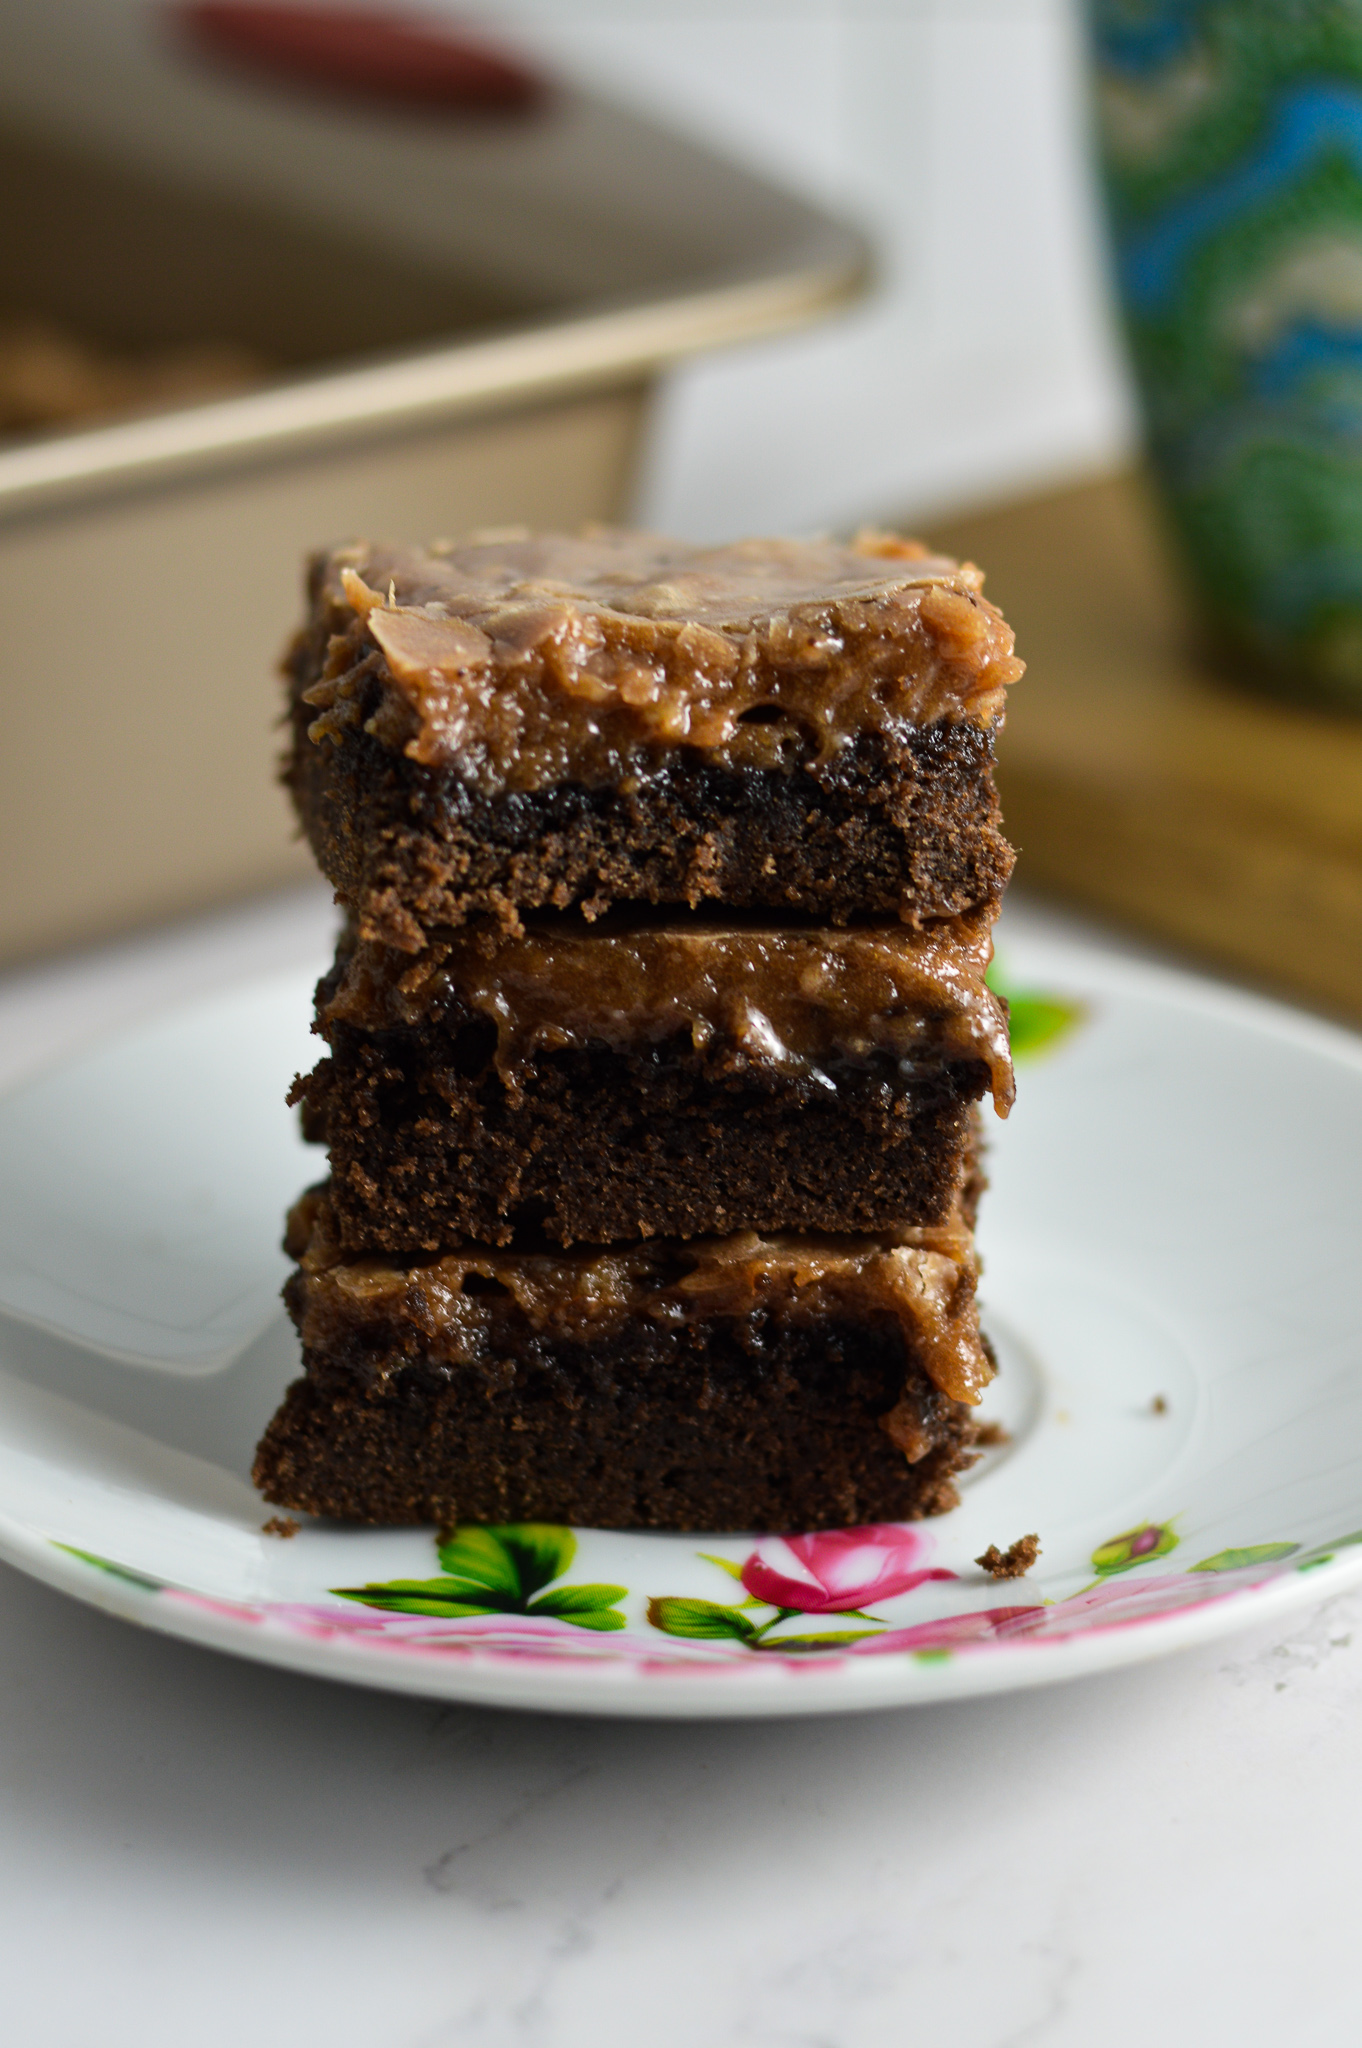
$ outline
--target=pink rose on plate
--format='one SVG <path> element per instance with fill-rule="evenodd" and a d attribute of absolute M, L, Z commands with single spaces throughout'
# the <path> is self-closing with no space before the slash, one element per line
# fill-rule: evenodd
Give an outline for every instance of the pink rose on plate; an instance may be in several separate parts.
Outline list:
<path fill-rule="evenodd" d="M 929 1579 L 955 1579 L 956 1573 L 927 1567 L 933 1539 L 910 1526 L 883 1524 L 763 1540 L 742 1566 L 741 1583 L 749 1596 L 771 1605 L 813 1615 L 851 1611 L 906 1592 Z"/>

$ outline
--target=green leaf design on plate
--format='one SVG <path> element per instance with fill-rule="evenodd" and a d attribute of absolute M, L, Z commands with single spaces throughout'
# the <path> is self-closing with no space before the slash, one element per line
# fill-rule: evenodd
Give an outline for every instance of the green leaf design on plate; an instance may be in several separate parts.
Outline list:
<path fill-rule="evenodd" d="M 800 1634 L 785 1636 L 771 1636 L 754 1642 L 752 1646 L 755 1650 L 807 1654 L 840 1649 L 881 1632 L 876 1629 L 853 1631 L 831 1631 L 819 1634 Z"/>
<path fill-rule="evenodd" d="M 1301 1548 L 1297 1543 L 1277 1542 L 1226 1549 L 1193 1565 L 1190 1570 L 1196 1572 L 1224 1572 L 1278 1561 L 1295 1554 Z"/>
<path fill-rule="evenodd" d="M 1356 1531 L 1336 1539 L 1326 1546 L 1318 1546 L 1308 1551 L 1298 1559 L 1295 1568 L 1298 1572 L 1309 1571 L 1332 1561 L 1337 1551 L 1362 1544 L 1362 1531 Z"/>
<path fill-rule="evenodd" d="M 715 1565 L 737 1581 L 741 1582 L 744 1566 L 738 1562 L 712 1553 L 696 1553 L 702 1560 Z"/>
<path fill-rule="evenodd" d="M 579 1586 L 554 1588 L 530 1604 L 527 1610 L 530 1614 L 555 1616 L 589 1628 L 612 1629 L 625 1627 L 625 1617 L 615 1610 L 615 1603 L 626 1596 L 627 1587 L 609 1584 L 587 1584 Z"/>
<path fill-rule="evenodd" d="M 428 1582 L 398 1582 L 378 1583 L 356 1588 L 331 1588 L 335 1595 L 379 1610 L 445 1619 L 454 1619 L 518 1611 L 491 1593 L 482 1602 L 468 1598 L 462 1589 L 452 1593 L 439 1590 L 448 1583 L 436 1580 Z"/>
<path fill-rule="evenodd" d="M 543 1524 L 514 1524 L 506 1525 L 463 1525 L 442 1537 L 437 1546 L 441 1567 L 452 1577 L 507 1594 L 517 1600 L 527 1600 L 569 1569 L 576 1555 L 576 1539 L 568 1527 Z"/>
<path fill-rule="evenodd" d="M 347 1591 L 351 1593 L 378 1591 L 395 1596 L 410 1596 L 430 1600 L 441 1600 L 471 1604 L 480 1611 L 504 1611 L 503 1595 L 492 1589 L 478 1589 L 465 1580 L 448 1577 L 436 1577 L 428 1579 L 397 1579 Z"/>
<path fill-rule="evenodd" d="M 1009 997 L 1009 1030 L 1012 1053 L 1017 1060 L 1032 1057 L 1055 1046 L 1085 1019 L 1086 1011 L 1081 1005 L 1037 994 L 1017 993 Z"/>
<path fill-rule="evenodd" d="M 131 1569 L 98 1554 L 92 1553 L 75 1546 L 53 1541 L 52 1547 L 85 1563 L 112 1577 L 147 1591 L 158 1592 L 165 1590 L 165 1582 L 144 1573 Z"/>
<path fill-rule="evenodd" d="M 1038 991 L 1023 990 L 1010 985 L 996 959 L 986 977 L 989 987 L 1008 1004 L 1012 1056 L 1018 1060 L 1034 1056 L 1054 1047 L 1087 1018 L 1087 1010 L 1081 1003 Z"/>
<path fill-rule="evenodd" d="M 623 1629 L 627 1622 L 613 1604 L 626 1596 L 627 1587 L 599 1584 L 541 1590 L 568 1569 L 576 1554 L 576 1538 L 566 1526 L 539 1524 L 467 1525 L 443 1533 L 436 1546 L 445 1575 L 427 1580 L 395 1580 L 332 1590 L 337 1596 L 384 1611 L 451 1619 L 500 1614 L 545 1616 L 597 1631 Z"/>
<path fill-rule="evenodd" d="M 560 1618 L 578 1627 L 599 1632 L 609 1632 L 624 1629 L 627 1625 L 625 1616 L 613 1607 L 565 1614 Z"/>
<path fill-rule="evenodd" d="M 748 1641 L 756 1634 L 754 1624 L 737 1608 L 701 1599 L 674 1597 L 651 1598 L 648 1604 L 648 1619 L 653 1627 L 675 1636 L 700 1640 L 726 1639 Z"/>
<path fill-rule="evenodd" d="M 538 1613 L 565 1614 L 608 1608 L 626 1596 L 627 1588 L 617 1585 L 601 1583 L 558 1588 L 547 1592 L 531 1604 L 529 1611 Z"/>

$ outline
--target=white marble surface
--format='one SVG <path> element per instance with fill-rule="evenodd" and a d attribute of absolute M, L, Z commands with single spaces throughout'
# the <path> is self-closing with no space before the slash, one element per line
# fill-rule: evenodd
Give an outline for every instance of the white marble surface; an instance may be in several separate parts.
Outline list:
<path fill-rule="evenodd" d="M 954 2048 L 1144 2048 L 1152 2042 L 1343 2044 L 1362 2034 L 1362 1975 L 1354 1966 L 1356 1841 L 1362 1814 L 1362 1593 L 1344 1597 L 1292 1625 L 1048 1692 L 849 1720 L 723 1726 L 592 1723 L 429 1706 L 242 1665 L 111 1621 L 0 1567 L 0 2039 L 30 2048 L 282 2048 L 303 2040 L 344 2048 L 883 2048 L 948 2040 Z M 332 913 L 315 890 L 0 981 L 0 1081 L 15 1079 L 103 1028 L 314 948 Z"/>

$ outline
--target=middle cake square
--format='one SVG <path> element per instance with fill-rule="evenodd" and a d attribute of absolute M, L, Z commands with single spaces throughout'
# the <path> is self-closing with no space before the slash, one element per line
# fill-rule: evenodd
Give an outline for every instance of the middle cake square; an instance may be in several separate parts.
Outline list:
<path fill-rule="evenodd" d="M 607 1244 L 652 1237 L 718 1236 L 738 1230 L 861 1233 L 939 1224 L 970 1199 L 975 1172 L 974 1105 L 989 1090 L 1005 1115 L 1012 1085 L 1005 1011 L 986 985 L 994 906 L 918 929 L 903 924 L 836 928 L 726 916 L 607 916 L 589 927 L 571 916 L 546 917 L 513 939 L 474 926 L 439 935 L 417 956 L 347 934 L 317 994 L 317 1027 L 331 1052 L 295 1089 L 309 1133 L 330 1147 L 332 1226 L 345 1252 L 433 1252 L 461 1242 Z"/>

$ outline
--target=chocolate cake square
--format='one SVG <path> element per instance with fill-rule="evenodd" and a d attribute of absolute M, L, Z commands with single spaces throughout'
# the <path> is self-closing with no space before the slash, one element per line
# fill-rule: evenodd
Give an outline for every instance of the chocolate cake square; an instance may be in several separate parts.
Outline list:
<path fill-rule="evenodd" d="M 330 1146 L 332 1227 L 346 1253 L 434 1251 L 468 1240 L 502 1245 L 540 1235 L 563 1245 L 719 1234 L 729 1230 L 868 1232 L 943 1221 L 971 1171 L 975 1103 L 989 1088 L 1002 1112 L 1010 1105 L 1012 1082 L 1005 1011 L 984 980 L 991 949 L 987 913 L 915 930 L 904 925 L 826 929 L 676 920 L 662 924 L 562 921 L 492 944 L 465 927 L 412 956 L 371 942 L 351 941 L 318 991 L 317 1026 L 331 1055 L 294 1087 L 310 1131 Z"/>
<path fill-rule="evenodd" d="M 366 1523 L 550 1521 L 597 1527 L 804 1529 L 918 1518 L 955 1504 L 954 1476 L 973 1462 L 973 1402 L 992 1371 L 978 1329 L 971 1234 L 959 1218 L 937 1230 L 858 1239 L 736 1236 L 682 1246 L 664 1243 L 550 1257 L 469 1247 L 425 1262 L 346 1261 L 335 1241 L 326 1189 L 313 1190 L 296 1206 L 288 1242 L 299 1263 L 285 1296 L 302 1338 L 305 1376 L 292 1387 L 258 1450 L 254 1481 L 271 1503 Z"/>
<path fill-rule="evenodd" d="M 335 548 L 312 565 L 309 620 L 288 657 L 293 738 L 286 776 L 318 861 L 368 939 L 417 952 L 441 930 L 489 915 L 514 931 L 527 910 L 577 908 L 589 919 L 620 903 L 804 912 L 830 924 L 868 916 L 919 922 L 996 904 L 1011 868 L 990 768 L 1006 687 L 1020 673 L 1010 629 L 982 594 L 980 573 L 889 536 L 866 533 L 853 546 L 764 540 L 709 550 L 604 530 L 582 537 L 514 535 L 418 548 L 355 543 Z"/>

